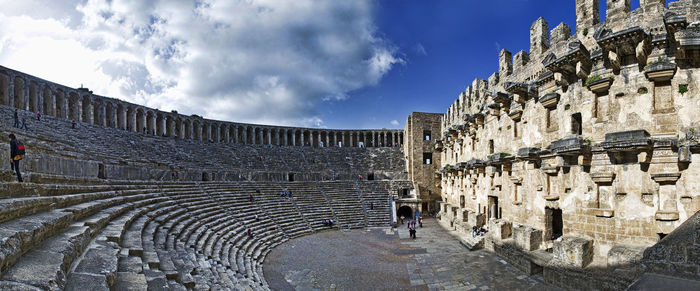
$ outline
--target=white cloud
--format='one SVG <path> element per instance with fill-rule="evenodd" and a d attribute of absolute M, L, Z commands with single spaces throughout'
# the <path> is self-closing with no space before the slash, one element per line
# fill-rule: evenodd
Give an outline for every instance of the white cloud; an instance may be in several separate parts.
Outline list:
<path fill-rule="evenodd" d="M 399 126 L 399 122 L 397 120 L 393 120 L 389 123 L 394 126 Z"/>
<path fill-rule="evenodd" d="M 320 102 L 347 99 L 350 91 L 377 84 L 392 67 L 404 62 L 397 54 L 396 47 L 378 36 L 372 19 L 375 7 L 372 1 L 318 1 L 308 0 L 286 1 L 259 0 L 243 1 L 171 1 L 92 0 L 71 2 L 46 0 L 0 1 L 0 64 L 62 84 L 77 87 L 82 84 L 99 94 L 118 98 L 166 110 L 177 110 L 182 113 L 203 115 L 210 118 L 247 122 L 309 126 L 324 126 L 318 108 Z"/>
<path fill-rule="evenodd" d="M 420 43 L 419 43 L 414 46 L 414 50 L 417 55 L 423 56 L 427 56 L 427 52 L 424 46 Z"/>

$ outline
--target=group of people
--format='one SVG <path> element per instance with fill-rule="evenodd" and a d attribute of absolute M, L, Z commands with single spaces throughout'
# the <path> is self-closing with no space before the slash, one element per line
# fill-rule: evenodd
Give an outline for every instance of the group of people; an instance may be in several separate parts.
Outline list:
<path fill-rule="evenodd" d="M 325 226 L 329 226 L 327 227 L 332 228 L 335 221 L 332 219 L 323 219 L 322 221 L 324 225 Z"/>
<path fill-rule="evenodd" d="M 287 190 L 283 190 L 285 191 L 281 191 L 279 195 L 281 196 L 279 197 L 287 197 L 291 198 L 292 196 L 292 192 Z"/>
<path fill-rule="evenodd" d="M 472 228 L 472 237 L 481 236 L 485 235 L 487 231 L 483 226 L 480 227 L 474 226 Z"/>
<path fill-rule="evenodd" d="M 24 117 L 22 117 L 21 127 L 20 124 L 19 117 L 19 113 L 18 109 L 15 109 L 13 119 L 14 117 L 14 127 L 17 128 L 28 130 L 29 130 L 26 123 L 26 118 Z M 40 121 L 40 113 L 38 113 L 38 118 Z"/>

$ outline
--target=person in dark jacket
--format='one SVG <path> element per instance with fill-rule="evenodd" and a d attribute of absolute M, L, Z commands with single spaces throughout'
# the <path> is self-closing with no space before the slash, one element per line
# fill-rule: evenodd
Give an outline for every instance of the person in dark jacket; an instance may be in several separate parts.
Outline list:
<path fill-rule="evenodd" d="M 20 159 L 15 159 L 18 155 L 18 142 L 14 134 L 9 134 L 10 142 L 10 161 L 13 169 L 16 171 L 18 182 L 23 182 L 20 171 L 19 166 Z"/>
<path fill-rule="evenodd" d="M 14 114 L 14 127 L 16 127 L 16 128 L 20 127 L 19 120 L 19 116 L 18 109 L 15 109 Z"/>

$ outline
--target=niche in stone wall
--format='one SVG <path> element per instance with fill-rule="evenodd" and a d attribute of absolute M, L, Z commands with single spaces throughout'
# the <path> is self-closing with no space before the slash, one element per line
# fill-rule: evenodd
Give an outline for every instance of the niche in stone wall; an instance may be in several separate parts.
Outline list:
<path fill-rule="evenodd" d="M 655 82 L 654 87 L 654 98 L 653 113 L 667 113 L 672 112 L 674 108 L 673 95 L 671 81 Z"/>
<path fill-rule="evenodd" d="M 609 108 L 609 99 L 608 90 L 603 93 L 596 94 L 594 112 L 593 117 L 597 118 L 597 122 L 602 122 L 608 120 Z"/>

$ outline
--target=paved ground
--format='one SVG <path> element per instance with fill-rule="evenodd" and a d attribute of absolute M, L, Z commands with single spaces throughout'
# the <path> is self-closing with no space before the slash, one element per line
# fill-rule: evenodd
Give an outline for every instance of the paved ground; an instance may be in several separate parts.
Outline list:
<path fill-rule="evenodd" d="M 395 230 L 388 228 L 375 228 L 347 231 L 330 231 L 291 240 L 275 248 L 267 257 L 264 263 L 264 275 L 273 290 L 467 290 L 475 289 L 484 290 L 552 290 L 556 288 L 543 282 L 542 276 L 527 276 L 494 255 L 485 251 L 470 251 L 463 246 L 432 219 L 425 219 L 424 228 L 418 228 L 416 240 L 410 239 L 405 225 Z"/>

